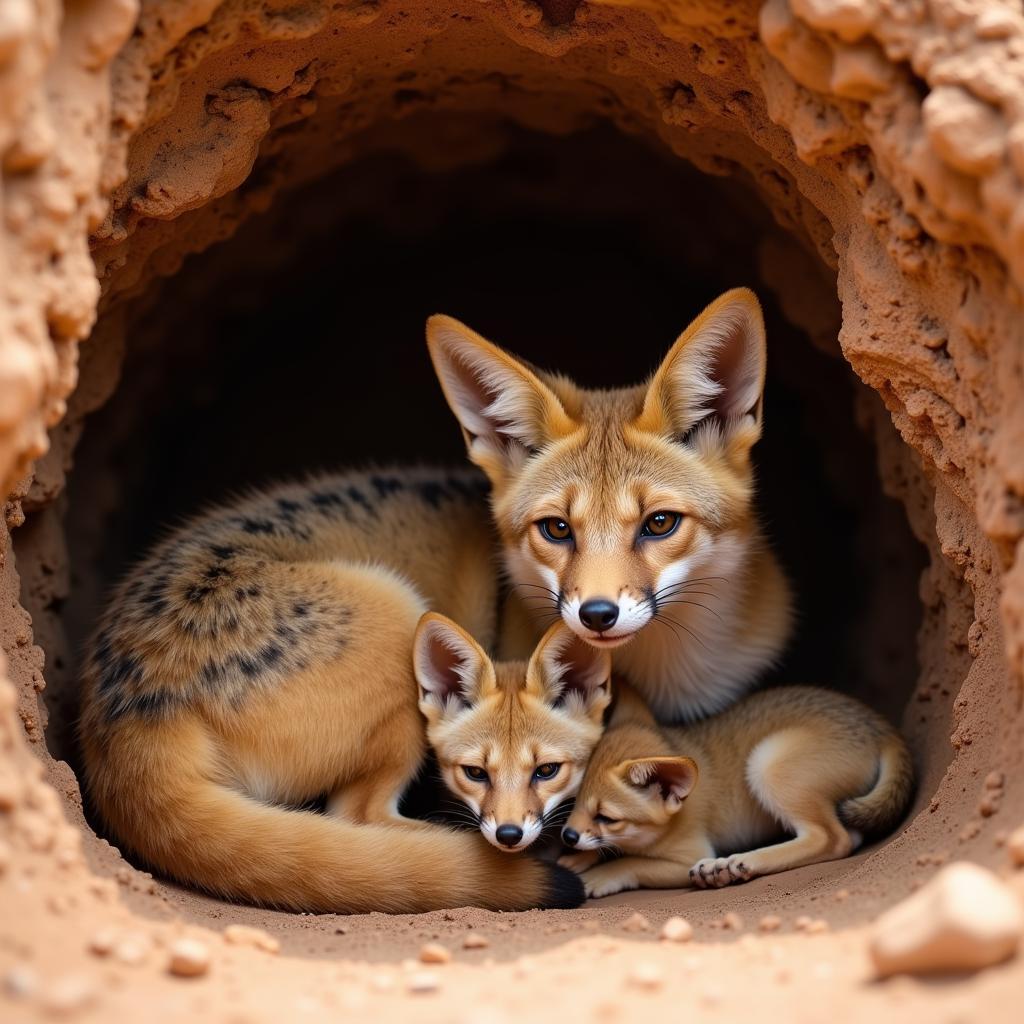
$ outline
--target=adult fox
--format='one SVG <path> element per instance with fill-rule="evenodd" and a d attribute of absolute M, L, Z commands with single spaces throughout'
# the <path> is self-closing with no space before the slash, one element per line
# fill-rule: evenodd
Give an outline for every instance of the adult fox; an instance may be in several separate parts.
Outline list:
<path fill-rule="evenodd" d="M 751 290 L 735 289 L 719 297 L 685 330 L 647 384 L 611 390 L 584 390 L 566 378 L 532 368 L 449 317 L 435 316 L 428 321 L 428 344 L 444 393 L 462 428 L 471 460 L 487 474 L 507 574 L 518 597 L 505 617 L 504 651 L 529 650 L 535 633 L 527 609 L 555 612 L 587 643 L 615 650 L 615 670 L 625 675 L 662 722 L 695 720 L 731 705 L 781 653 L 790 632 L 791 604 L 787 582 L 758 525 L 751 449 L 761 435 L 766 335 L 759 303 Z"/>

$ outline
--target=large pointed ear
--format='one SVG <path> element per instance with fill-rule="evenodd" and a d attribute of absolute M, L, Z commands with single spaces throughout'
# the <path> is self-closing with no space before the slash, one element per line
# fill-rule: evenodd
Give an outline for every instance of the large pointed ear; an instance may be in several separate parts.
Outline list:
<path fill-rule="evenodd" d="M 522 464 L 530 453 L 571 432 L 576 426 L 555 393 L 527 367 L 455 319 L 440 314 L 428 318 L 426 331 L 429 352 L 447 401 L 462 427 L 471 460 L 482 468 L 495 483 Z"/>
<path fill-rule="evenodd" d="M 611 656 L 609 651 L 600 649 L 588 644 L 562 623 L 557 622 L 547 631 L 532 655 L 527 670 L 527 690 L 539 696 L 552 706 L 564 707 L 573 714 L 600 723 L 605 709 L 610 701 Z"/>
<path fill-rule="evenodd" d="M 677 811 L 696 784 L 699 772 L 695 761 L 688 757 L 661 757 L 629 760 L 622 763 L 616 769 L 622 778 L 637 788 L 644 789 L 655 786 L 669 813 Z"/>
<path fill-rule="evenodd" d="M 649 385 L 641 414 L 635 425 L 640 429 L 685 441 L 703 423 L 731 442 L 738 442 L 746 452 L 760 436 L 762 403 L 766 363 L 765 329 L 760 305 L 752 290 L 741 288 L 726 292 L 702 312 L 671 348 Z"/>
<path fill-rule="evenodd" d="M 430 724 L 460 712 L 477 703 L 480 698 L 496 686 L 493 664 L 475 640 L 452 620 L 436 613 L 426 613 L 419 622 L 413 642 L 414 673 L 420 690 L 419 708 Z"/>

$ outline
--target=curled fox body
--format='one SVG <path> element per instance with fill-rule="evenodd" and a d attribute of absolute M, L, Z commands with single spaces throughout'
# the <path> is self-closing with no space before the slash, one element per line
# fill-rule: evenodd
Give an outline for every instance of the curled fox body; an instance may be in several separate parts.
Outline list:
<path fill-rule="evenodd" d="M 493 643 L 497 604 L 492 535 L 480 487 L 474 475 L 407 470 L 329 477 L 271 490 L 204 514 L 166 538 L 121 584 L 99 626 L 84 673 L 81 737 L 89 794 L 115 839 L 159 872 L 221 896 L 312 912 L 414 912 L 465 905 L 510 909 L 575 905 L 583 895 L 577 879 L 532 859 L 505 857 L 475 835 L 399 818 L 397 801 L 422 764 L 427 744 L 411 654 L 416 625 L 428 606 L 455 618 L 485 647 Z M 328 793 L 327 815 L 289 808 Z"/>
<path fill-rule="evenodd" d="M 790 590 L 757 524 L 751 449 L 761 434 L 765 355 L 764 326 L 758 301 L 750 291 L 739 288 L 720 297 L 677 340 L 647 385 L 604 391 L 584 390 L 565 378 L 533 369 L 447 316 L 428 321 L 428 344 L 443 390 L 463 430 L 470 458 L 488 475 L 505 567 L 520 601 L 519 616 L 508 616 L 507 646 L 518 642 L 511 625 L 519 621 L 518 649 L 529 649 L 529 611 L 557 613 L 583 640 L 614 652 L 615 670 L 637 687 L 661 721 L 688 721 L 718 711 L 735 701 L 780 654 L 789 635 Z"/>
<path fill-rule="evenodd" d="M 813 687 L 783 687 L 752 694 L 715 717 L 682 728 L 660 728 L 637 694 L 623 691 L 609 727 L 594 752 L 562 838 L 577 851 L 561 861 L 581 872 L 588 896 L 598 897 L 634 888 L 719 887 L 792 868 L 848 856 L 866 836 L 890 832 L 904 815 L 914 787 L 910 753 L 897 731 L 877 713 L 848 696 Z M 600 863 L 603 850 L 621 852 L 620 858 Z"/>

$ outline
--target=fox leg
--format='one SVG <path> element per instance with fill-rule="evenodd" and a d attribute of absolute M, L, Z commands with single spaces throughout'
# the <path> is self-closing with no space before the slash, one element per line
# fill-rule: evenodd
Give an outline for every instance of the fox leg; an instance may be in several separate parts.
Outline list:
<path fill-rule="evenodd" d="M 688 858 L 683 861 L 633 856 L 627 856 L 599 865 L 583 873 L 581 877 L 588 898 L 597 898 L 639 888 L 682 888 L 691 884 L 688 864 L 693 862 Z"/>
<path fill-rule="evenodd" d="M 326 810 L 328 814 L 361 824 L 396 824 L 420 826 L 428 823 L 402 816 L 398 808 L 401 797 L 418 772 L 424 756 L 424 744 L 418 708 L 411 707 L 396 710 L 388 723 L 388 728 L 400 742 L 389 743 L 378 755 L 376 762 L 369 765 L 356 777 L 347 781 L 328 796 Z"/>
<path fill-rule="evenodd" d="M 828 755 L 819 737 L 809 730 L 795 728 L 772 734 L 755 747 L 747 761 L 747 783 L 757 803 L 787 831 L 796 834 L 792 839 L 729 856 L 704 858 L 693 865 L 690 874 L 694 885 L 706 888 L 719 887 L 802 866 L 847 857 L 855 847 L 855 840 L 837 817 L 834 792 L 845 781 L 835 777 L 842 768 L 842 760 Z M 830 771 L 829 762 L 838 767 Z"/>
<path fill-rule="evenodd" d="M 563 855 L 558 858 L 558 863 L 562 866 L 581 874 L 598 864 L 601 860 L 600 850 L 586 850 Z"/>

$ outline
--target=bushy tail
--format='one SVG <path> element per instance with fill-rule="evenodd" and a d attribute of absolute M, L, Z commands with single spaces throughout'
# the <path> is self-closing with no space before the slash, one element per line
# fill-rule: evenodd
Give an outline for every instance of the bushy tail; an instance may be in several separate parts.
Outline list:
<path fill-rule="evenodd" d="M 838 815 L 843 824 L 865 836 L 880 835 L 892 831 L 906 812 L 914 790 L 914 771 L 910 753 L 903 739 L 897 733 L 893 733 L 883 741 L 879 757 L 879 769 L 877 781 L 871 790 L 862 796 L 843 800 L 838 807 Z"/>
<path fill-rule="evenodd" d="M 531 858 L 502 854 L 477 833 L 457 832 L 426 823 L 361 825 L 328 815 L 266 804 L 241 793 L 223 774 L 202 725 L 183 717 L 154 726 L 125 725 L 104 734 L 101 728 L 82 729 L 89 797 L 118 842 L 151 869 L 183 883 L 229 899 L 308 912 L 359 913 L 371 912 L 412 913 L 469 905 L 498 911 L 579 906 L 585 896 L 577 875 Z"/>
<path fill-rule="evenodd" d="M 433 825 L 360 825 L 320 814 L 265 805 L 227 787 L 205 780 L 179 801 L 170 820 L 164 818 L 158 830 L 136 830 L 136 850 L 153 867 L 174 878 L 223 897 L 266 905 L 315 912 L 354 913 L 374 912 L 411 913 L 466 906 L 500 910 L 573 907 L 583 902 L 582 886 L 573 872 L 529 858 L 501 854 L 476 833 L 457 832 Z"/>

